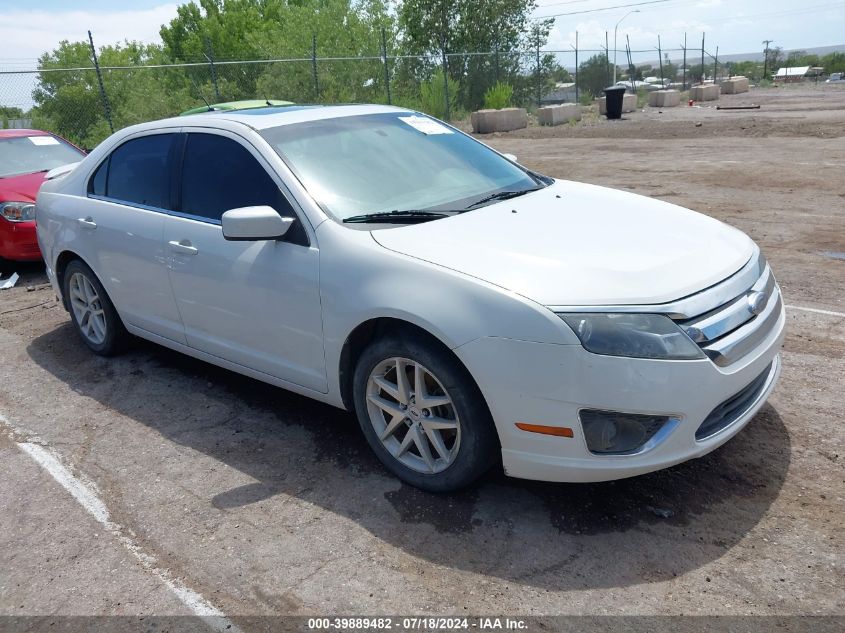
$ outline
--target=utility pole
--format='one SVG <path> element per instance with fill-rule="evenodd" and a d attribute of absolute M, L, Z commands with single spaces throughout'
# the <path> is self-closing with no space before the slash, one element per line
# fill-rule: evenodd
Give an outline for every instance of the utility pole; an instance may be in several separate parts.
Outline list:
<path fill-rule="evenodd" d="M 768 74 L 768 59 L 769 45 L 775 40 L 765 40 L 762 42 L 765 46 L 764 53 L 764 64 L 763 79 L 766 79 Z"/>

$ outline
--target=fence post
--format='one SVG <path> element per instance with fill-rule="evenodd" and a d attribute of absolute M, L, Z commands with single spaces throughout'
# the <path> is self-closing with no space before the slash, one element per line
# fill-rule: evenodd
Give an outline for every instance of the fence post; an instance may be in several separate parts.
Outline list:
<path fill-rule="evenodd" d="M 632 60 L 632 56 L 629 37 L 626 33 L 626 50 L 629 68 L 629 76 L 632 88 L 632 92 L 635 96 L 637 93 L 635 80 L 636 71 Z"/>
<path fill-rule="evenodd" d="M 494 50 L 495 72 L 495 78 L 497 84 L 500 79 L 500 68 L 499 47 L 498 42 L 496 42 Z"/>
<path fill-rule="evenodd" d="M 311 57 L 312 63 L 312 70 L 315 98 L 315 102 L 318 102 L 320 97 L 317 64 L 317 49 L 316 51 L 317 41 L 316 34 L 312 34 L 312 53 Z"/>
<path fill-rule="evenodd" d="M 683 49 L 683 90 L 686 91 L 687 89 L 686 79 L 687 77 L 687 34 L 685 33 Z"/>
<path fill-rule="evenodd" d="M 204 55 L 209 63 L 210 67 L 210 73 L 215 95 L 217 101 L 220 103 L 221 99 L 217 79 L 212 46 L 209 37 L 204 37 L 206 50 Z"/>
<path fill-rule="evenodd" d="M 536 61 L 537 83 L 537 108 L 541 107 L 541 97 L 542 99 L 541 90 L 542 92 L 541 83 L 540 53 L 540 42 L 539 29 L 537 29 L 536 34 Z"/>
<path fill-rule="evenodd" d="M 96 74 L 98 79 L 99 88 L 104 110 L 105 116 L 109 125 L 110 130 L 113 134 L 114 130 L 110 106 L 105 90 L 102 76 L 98 61 L 91 31 L 89 29 L 88 33 L 91 52 Z"/>
<path fill-rule="evenodd" d="M 704 64 L 705 50 L 705 33 L 702 33 L 702 37 L 701 60 L 701 75 L 700 82 L 703 86 L 705 78 Z"/>
<path fill-rule="evenodd" d="M 579 58 L 578 50 L 579 40 L 579 35 L 576 29 L 575 55 L 575 90 L 576 104 L 580 103 L 579 94 L 578 78 Z"/>
<path fill-rule="evenodd" d="M 384 68 L 386 90 L 387 102 L 388 105 L 392 105 L 390 83 L 390 74 L 388 65 L 388 61 L 386 45 L 386 32 L 383 26 L 381 29 L 382 49 L 382 53 Z"/>
<path fill-rule="evenodd" d="M 658 33 L 658 52 L 660 68 L 661 86 L 662 89 L 666 89 L 664 77 L 663 61 L 660 36 Z"/>
<path fill-rule="evenodd" d="M 442 64 L 444 88 L 444 108 L 445 120 L 448 122 L 450 118 L 450 101 L 448 79 L 448 70 L 447 53 L 445 47 L 442 50 Z"/>
<path fill-rule="evenodd" d="M 605 33 L 606 44 L 605 48 L 606 58 L 606 85 L 609 86 L 610 84 L 610 70 L 609 51 L 609 47 L 608 30 Z"/>
<path fill-rule="evenodd" d="M 717 80 L 718 66 L 718 45 L 716 48 L 716 52 L 714 60 L 714 83 L 715 85 Z"/>

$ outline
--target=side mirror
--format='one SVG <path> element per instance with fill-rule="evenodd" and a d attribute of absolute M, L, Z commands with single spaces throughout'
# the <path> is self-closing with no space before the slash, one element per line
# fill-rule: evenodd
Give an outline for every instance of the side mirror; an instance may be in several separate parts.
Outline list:
<path fill-rule="evenodd" d="M 224 212 L 221 219 L 223 236 L 226 240 L 235 241 L 254 241 L 279 239 L 283 237 L 295 220 L 291 217 L 280 216 L 271 206 L 254 206 L 234 209 Z"/>
<path fill-rule="evenodd" d="M 512 162 L 516 163 L 518 162 L 517 157 L 516 155 L 509 153 L 503 153 L 502 155 L 507 159 L 511 161 Z"/>

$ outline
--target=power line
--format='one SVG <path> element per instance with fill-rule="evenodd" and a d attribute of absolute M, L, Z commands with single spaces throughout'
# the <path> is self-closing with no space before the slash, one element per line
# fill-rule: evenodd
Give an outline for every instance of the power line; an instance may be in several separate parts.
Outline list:
<path fill-rule="evenodd" d="M 648 0 L 642 2 L 630 3 L 612 6 L 561 13 L 541 16 L 536 16 L 532 19 L 543 19 L 575 15 L 586 14 L 624 8 L 658 4 L 674 1 L 672 0 Z"/>

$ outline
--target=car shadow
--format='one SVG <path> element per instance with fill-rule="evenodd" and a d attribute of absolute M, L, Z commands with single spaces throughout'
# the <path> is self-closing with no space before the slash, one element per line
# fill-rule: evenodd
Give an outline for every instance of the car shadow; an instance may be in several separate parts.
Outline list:
<path fill-rule="evenodd" d="M 663 471 L 620 481 L 594 484 L 552 484 L 511 479 L 496 471 L 468 490 L 448 495 L 428 494 L 400 483 L 387 473 L 368 448 L 351 414 L 139 340 L 134 349 L 120 358 L 104 359 L 90 354 L 67 323 L 34 339 L 28 347 L 30 358 L 77 392 L 153 429 L 171 441 L 203 453 L 253 478 L 255 482 L 217 493 L 206 501 L 219 512 L 237 512 L 280 494 L 291 495 L 352 520 L 383 541 L 414 556 L 440 565 L 548 589 L 584 589 L 663 581 L 705 565 L 723 555 L 759 523 L 782 487 L 790 462 L 790 436 L 778 412 L 767 404 L 742 433 L 709 455 Z"/>

